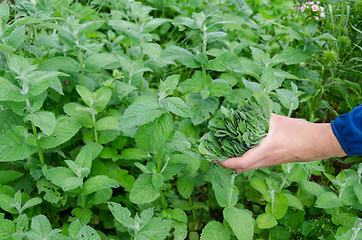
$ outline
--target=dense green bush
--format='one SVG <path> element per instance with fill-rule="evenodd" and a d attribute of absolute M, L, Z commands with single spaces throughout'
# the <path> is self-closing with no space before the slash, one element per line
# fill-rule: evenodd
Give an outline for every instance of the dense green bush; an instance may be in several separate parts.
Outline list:
<path fill-rule="evenodd" d="M 362 167 L 360 156 L 307 163 L 292 163 L 237 174 L 207 161 L 199 151 L 200 140 L 209 130 L 208 125 L 225 109 L 241 107 L 252 98 L 265 97 L 274 113 L 306 119 L 313 122 L 328 122 L 362 103 L 361 76 L 361 1 L 321 1 L 326 17 L 316 20 L 301 11 L 302 1 L 268 0 L 215 0 L 201 1 L 147 0 L 143 1 L 123 0 L 19 0 L 1 2 L 0 10 L 0 239 L 155 239 L 239 239 L 320 239 L 353 240 L 362 239 Z"/>

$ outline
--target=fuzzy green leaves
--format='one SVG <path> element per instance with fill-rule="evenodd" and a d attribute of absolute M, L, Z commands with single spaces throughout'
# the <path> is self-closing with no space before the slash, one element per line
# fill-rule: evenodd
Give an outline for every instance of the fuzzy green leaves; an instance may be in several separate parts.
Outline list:
<path fill-rule="evenodd" d="M 207 240 L 211 239 L 216 240 L 226 240 L 230 239 L 230 235 L 229 231 L 225 228 L 223 226 L 221 223 L 214 221 L 210 221 L 212 222 L 207 223 L 203 230 L 202 231 L 201 238 L 199 239 L 203 240 Z"/>
<path fill-rule="evenodd" d="M 173 128 L 173 123 L 171 115 L 169 113 L 165 113 L 151 122 L 142 126 L 137 130 L 135 138 L 138 146 L 142 149 L 146 151 L 156 151 L 162 147 L 168 138 L 169 135 Z"/>
<path fill-rule="evenodd" d="M 146 173 L 139 176 L 136 181 L 133 185 L 130 195 L 130 201 L 136 204 L 142 204 L 151 202 L 157 199 L 160 195 L 159 191 L 160 187 L 160 185 L 156 186 L 154 184 L 153 178 L 153 174 L 147 173 Z"/>
<path fill-rule="evenodd" d="M 146 100 L 137 101 L 128 107 L 123 115 L 120 120 L 121 128 L 122 131 L 134 127 L 138 125 L 139 126 L 143 125 L 152 121 L 156 118 L 161 116 L 164 112 L 165 111 L 161 109 L 156 101 L 150 99 Z"/>
<path fill-rule="evenodd" d="M 215 172 L 212 179 L 212 184 L 218 204 L 222 207 L 233 207 L 237 203 L 238 197 L 239 192 L 237 187 L 234 184 L 236 174 L 234 174 L 230 175 L 229 171 L 220 167 L 216 167 L 218 168 L 215 168 Z"/>
<path fill-rule="evenodd" d="M 221 113 L 209 122 L 209 126 L 210 132 L 206 134 L 202 137 L 200 146 L 199 147 L 199 151 L 209 159 L 213 160 L 214 159 L 224 160 L 231 157 L 238 157 L 245 153 L 249 149 L 256 145 L 267 135 L 269 128 L 269 120 L 271 112 L 272 111 L 265 107 L 272 104 L 263 105 L 251 102 L 247 102 L 244 106 L 237 110 L 227 109 L 225 107 L 221 107 Z M 265 97 L 263 98 L 257 98 L 258 102 L 261 103 L 261 99 L 269 99 Z"/>
<path fill-rule="evenodd" d="M 25 119 L 30 121 L 36 126 L 40 128 L 45 134 L 49 136 L 53 133 L 56 128 L 56 126 L 57 122 L 53 113 L 52 112 L 42 111 L 37 111 L 39 112 L 32 113 L 26 116 Z"/>
<path fill-rule="evenodd" d="M 254 231 L 254 227 L 255 221 L 250 213 L 244 210 L 239 209 L 234 207 L 228 207 L 223 210 L 223 216 L 230 226 L 238 240 L 249 240 L 253 239 Z"/>
<path fill-rule="evenodd" d="M 35 138 L 33 134 L 28 133 L 27 129 L 23 127 L 19 126 L 14 126 L 3 134 L 0 134 L 0 162 L 7 162 L 19 160 L 26 158 L 30 156 L 36 152 L 37 148 L 35 144 Z"/>
<path fill-rule="evenodd" d="M 129 229 L 131 234 L 135 240 L 142 240 L 146 239 L 153 240 L 162 240 L 166 238 L 168 234 L 171 229 L 171 221 L 163 219 L 158 217 L 154 218 L 153 215 L 153 209 L 149 208 L 141 212 L 139 216 L 137 212 L 137 215 L 132 219 L 131 214 L 128 209 L 123 207 L 118 203 L 110 202 L 108 206 L 116 220 L 124 226 L 124 227 Z"/>

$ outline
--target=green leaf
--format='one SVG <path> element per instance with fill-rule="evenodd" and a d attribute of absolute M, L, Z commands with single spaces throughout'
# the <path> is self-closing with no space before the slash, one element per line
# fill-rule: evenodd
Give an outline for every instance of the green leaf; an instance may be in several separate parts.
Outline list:
<path fill-rule="evenodd" d="M 163 149 L 164 149 L 171 152 L 174 151 L 178 151 L 183 152 L 186 150 L 191 148 L 191 144 L 187 137 L 183 134 L 178 131 L 176 131 L 171 139 L 167 140 L 165 144 Z"/>
<path fill-rule="evenodd" d="M 150 220 L 150 221 L 147 225 L 143 227 L 139 233 L 135 236 L 135 240 L 142 240 L 146 239 L 153 240 L 162 240 L 166 238 L 171 229 L 171 221 L 160 218 L 154 218 Z"/>
<path fill-rule="evenodd" d="M 15 223 L 9 220 L 5 219 L 0 219 L 0 239 L 3 240 L 9 240 L 13 239 L 12 236 L 12 234 L 16 232 L 16 228 Z M 0 8 L 2 4 L 3 5 L 2 3 L 0 6 Z"/>
<path fill-rule="evenodd" d="M 278 224 L 274 216 L 269 213 L 265 213 L 258 216 L 256 220 L 257 226 L 261 229 L 268 229 L 273 227 L 277 225 Z"/>
<path fill-rule="evenodd" d="M 119 121 L 116 117 L 110 116 L 106 117 L 105 117 L 98 120 L 95 125 L 96 130 L 100 131 L 105 130 L 118 130 L 119 128 Z"/>
<path fill-rule="evenodd" d="M 131 85 L 120 81 L 116 81 L 115 83 L 116 89 L 118 96 L 119 100 L 123 100 L 126 96 L 137 89 L 137 88 Z"/>
<path fill-rule="evenodd" d="M 77 177 L 70 177 L 68 178 L 63 179 L 62 184 L 61 182 L 61 186 L 63 190 L 64 191 L 69 191 L 77 188 L 83 185 L 83 180 L 81 178 Z"/>
<path fill-rule="evenodd" d="M 213 80 L 212 84 L 209 88 L 210 95 L 216 97 L 221 97 L 229 95 L 232 91 L 232 89 L 229 85 L 225 80 L 217 79 L 218 80 Z"/>
<path fill-rule="evenodd" d="M 53 133 L 56 128 L 57 121 L 56 120 L 55 116 L 52 112 L 42 111 L 37 111 L 39 112 L 32 113 L 26 116 L 25 119 L 32 122 L 35 126 L 39 127 L 45 134 L 49 136 Z"/>
<path fill-rule="evenodd" d="M 185 49 L 177 46 L 171 46 L 162 51 L 161 57 L 166 58 L 170 60 L 177 60 L 182 64 L 189 68 L 198 68 L 202 65 L 196 61 L 194 56 L 192 53 Z"/>
<path fill-rule="evenodd" d="M 80 240 L 101 240 L 101 239 L 96 230 L 95 230 L 89 226 L 85 225 L 79 231 L 75 239 Z"/>
<path fill-rule="evenodd" d="M 92 106 L 94 101 L 92 97 L 92 94 L 90 90 L 87 90 L 89 89 L 85 87 L 80 85 L 76 85 L 76 90 L 77 92 L 81 97 L 85 104 L 89 106 L 90 107 Z M 92 105 L 91 103 L 92 101 Z"/>
<path fill-rule="evenodd" d="M 195 183 L 195 177 L 193 177 L 188 175 L 184 175 L 180 177 L 179 176 L 176 183 L 178 191 L 183 198 L 188 199 L 191 195 L 194 189 Z"/>
<path fill-rule="evenodd" d="M 42 199 L 38 197 L 34 197 L 36 198 L 33 198 L 29 200 L 22 206 L 21 210 L 22 212 L 27 209 L 34 206 L 39 205 L 41 202 L 42 204 Z"/>
<path fill-rule="evenodd" d="M 235 174 L 230 175 L 229 171 L 219 167 L 220 168 L 215 168 L 215 171 L 212 180 L 212 184 L 215 194 L 216 199 L 218 203 L 221 207 L 233 207 L 237 203 L 238 197 L 239 192 L 237 187 L 234 185 L 234 181 L 236 176 Z"/>
<path fill-rule="evenodd" d="M 5 43 L 16 49 L 17 49 L 24 43 L 26 39 L 25 32 L 25 25 L 21 25 L 23 26 L 17 27 L 11 32 L 9 36 L 5 38 Z"/>
<path fill-rule="evenodd" d="M 200 94 L 193 94 L 191 97 L 191 105 L 192 103 L 191 112 L 193 113 L 191 116 L 192 124 L 197 125 L 201 123 L 210 118 L 212 113 L 218 108 L 219 103 L 217 99 L 213 97 L 209 96 L 208 98 L 204 99 L 202 98 Z"/>
<path fill-rule="evenodd" d="M 121 223 L 123 226 L 127 227 L 133 223 L 133 219 L 131 217 L 131 212 L 126 208 L 121 206 L 119 203 L 110 202 L 109 201 L 108 206 L 111 212 L 117 221 Z"/>
<path fill-rule="evenodd" d="M 112 194 L 113 192 L 111 188 L 105 188 L 96 192 L 93 198 L 91 199 L 90 204 L 95 205 L 97 205 L 105 203 L 112 197 Z"/>
<path fill-rule="evenodd" d="M 158 173 L 154 173 L 152 176 L 152 183 L 154 188 L 156 189 L 160 189 L 163 183 L 164 179 L 162 174 Z"/>
<path fill-rule="evenodd" d="M 267 66 L 268 62 L 268 61 L 270 58 L 270 57 L 269 53 L 266 53 L 260 49 L 256 48 L 252 46 L 250 46 L 250 48 L 252 51 L 253 61 L 258 64 L 258 65 L 262 67 Z"/>
<path fill-rule="evenodd" d="M 304 182 L 300 182 L 299 184 L 302 189 L 315 196 L 319 196 L 325 192 L 326 192 L 326 189 L 322 186 L 314 182 L 306 181 L 302 181 Z"/>
<path fill-rule="evenodd" d="M 18 126 L 14 126 L 3 134 L 0 134 L 0 162 L 9 162 L 24 159 L 30 156 L 36 152 L 37 148 L 36 146 L 28 144 L 28 140 L 32 139 L 35 141 L 34 135 L 28 133 L 27 130 L 23 127 Z"/>
<path fill-rule="evenodd" d="M 318 196 L 316 201 L 315 206 L 318 208 L 331 208 L 342 207 L 343 205 L 335 194 L 331 192 L 325 192 Z"/>
<path fill-rule="evenodd" d="M 182 92 L 195 93 L 200 93 L 204 88 L 206 84 L 204 82 L 204 78 L 201 72 L 200 71 L 196 71 L 193 75 L 192 78 L 186 80 L 180 84 L 180 89 L 181 87 Z"/>
<path fill-rule="evenodd" d="M 283 89 L 277 89 L 280 88 L 284 80 L 284 78 L 276 76 L 275 73 L 275 69 L 274 69 L 270 67 L 265 70 L 264 70 L 260 79 L 260 83 L 263 87 L 267 89 L 267 91 L 272 91 L 276 89 L 279 90 L 285 90 Z"/>
<path fill-rule="evenodd" d="M 34 71 L 27 76 L 26 79 L 29 83 L 29 90 L 28 95 L 31 97 L 37 96 L 44 93 L 52 84 L 58 81 L 57 78 L 59 76 L 65 76 L 65 74 L 58 72 L 52 72 Z"/>
<path fill-rule="evenodd" d="M 170 114 L 166 113 L 155 119 L 154 121 L 144 125 L 139 128 L 136 133 L 135 139 L 138 146 L 140 148 L 147 152 L 156 151 L 162 147 L 166 141 L 173 128 L 173 123 L 172 118 Z"/>
<path fill-rule="evenodd" d="M 3 22 L 7 22 L 8 19 L 10 14 L 9 7 L 7 3 L 7 1 L 6 3 L 5 1 L 1 3 L 0 6 L 0 18 Z"/>
<path fill-rule="evenodd" d="M 174 240 L 182 240 L 186 239 L 188 231 L 187 230 L 187 224 L 185 223 L 178 222 L 174 221 L 172 224 L 175 229 L 173 233 L 174 237 Z"/>
<path fill-rule="evenodd" d="M 285 193 L 283 194 L 287 197 L 288 201 L 288 206 L 291 206 L 302 211 L 303 211 L 303 205 L 302 201 L 298 198 L 291 194 L 287 194 Z"/>
<path fill-rule="evenodd" d="M 63 116 L 57 119 L 56 129 L 54 131 L 50 136 L 41 138 L 39 142 L 42 148 L 53 148 L 68 141 L 70 139 L 78 132 L 81 126 L 79 123 L 69 117 Z"/>
<path fill-rule="evenodd" d="M 0 208 L 1 208 L 5 211 L 14 214 L 18 214 L 18 210 L 17 210 L 11 205 L 15 203 L 13 198 L 7 195 L 0 193 Z"/>
<path fill-rule="evenodd" d="M 83 193 L 84 195 L 88 195 L 94 192 L 96 192 L 102 189 L 112 187 L 112 188 L 116 188 L 120 186 L 119 185 L 117 181 L 108 177 L 108 176 L 103 175 L 99 175 L 94 177 L 93 177 L 86 180 L 83 185 Z"/>
<path fill-rule="evenodd" d="M 144 152 L 144 151 L 138 148 L 125 148 L 127 149 L 123 149 L 121 153 L 121 159 L 130 160 L 139 160 L 144 159 L 148 157 Z"/>
<path fill-rule="evenodd" d="M 151 101 L 137 101 L 128 107 L 125 112 L 122 116 L 120 122 L 122 132 L 123 131 L 136 126 L 140 126 L 148 123 L 161 116 L 164 112 L 164 110 L 160 109 L 158 103 L 155 101 L 149 100 Z"/>
<path fill-rule="evenodd" d="M 356 185 L 354 185 L 354 189 L 355 193 L 358 198 L 360 203 L 362 204 L 362 184 L 360 183 Z"/>
<path fill-rule="evenodd" d="M 282 104 L 285 108 L 295 110 L 298 108 L 299 104 L 298 95 L 294 93 L 293 92 L 293 91 L 286 89 L 277 89 L 276 91 L 278 99 L 279 99 Z"/>
<path fill-rule="evenodd" d="M 243 210 L 233 207 L 228 207 L 223 210 L 223 215 L 225 219 L 230 226 L 238 240 L 249 240 L 253 239 L 254 231 L 254 227 L 255 221 L 252 217 L 251 214 Z"/>
<path fill-rule="evenodd" d="M 23 122 L 23 118 L 19 116 L 11 110 L 9 109 L 3 109 L 5 110 L 0 110 L 0 134 L 3 133 L 8 130 L 11 129 L 12 126 L 21 125 Z"/>
<path fill-rule="evenodd" d="M 347 229 L 350 229 L 354 227 L 354 224 L 355 222 L 358 218 L 358 216 L 354 214 L 350 213 L 343 212 L 332 216 L 332 222 L 336 225 L 341 225 Z"/>
<path fill-rule="evenodd" d="M 226 240 L 230 239 L 230 234 L 228 230 L 224 228 L 222 224 L 216 221 L 211 221 L 210 223 L 209 221 L 203 229 L 201 235 L 200 240 L 211 240 L 209 239 L 218 240 Z"/>
<path fill-rule="evenodd" d="M 186 17 L 178 16 L 174 19 L 174 24 L 179 25 L 183 25 L 188 27 L 192 29 L 198 29 L 198 25 L 196 23 L 194 19 Z"/>
<path fill-rule="evenodd" d="M 93 98 L 95 101 L 93 105 L 93 107 L 98 113 L 102 111 L 107 105 L 112 95 L 112 91 L 110 88 L 106 87 L 101 87 L 101 88 L 97 90 L 92 94 Z"/>
<path fill-rule="evenodd" d="M 68 228 L 68 235 L 73 239 L 75 238 L 79 231 L 82 227 L 82 225 L 79 220 L 78 218 L 77 220 L 76 220 L 71 223 L 70 224 Z"/>
<path fill-rule="evenodd" d="M 33 240 L 40 239 L 51 239 L 57 235 L 61 230 L 57 229 L 52 230 L 52 228 L 48 219 L 43 215 L 39 215 L 35 217 L 34 217 L 31 222 L 31 231 L 27 232 L 26 235 L 29 239 Z"/>
<path fill-rule="evenodd" d="M 21 89 L 20 89 L 16 86 L 10 82 L 6 79 L 2 77 L 0 77 L 0 101 L 6 101 L 21 102 L 25 101 L 25 96 L 20 93 Z"/>
<path fill-rule="evenodd" d="M 148 173 L 144 173 L 146 174 L 141 174 L 137 179 L 135 183 L 134 183 L 129 197 L 130 201 L 136 204 L 142 204 L 151 202 L 155 200 L 159 197 L 160 193 L 159 194 L 159 189 L 155 189 L 152 183 L 152 174 Z"/>
<path fill-rule="evenodd" d="M 11 71 L 18 75 L 22 76 L 23 74 L 24 76 L 26 75 L 28 71 L 30 71 L 34 70 L 34 67 L 30 67 L 30 65 L 28 61 L 23 57 L 18 55 L 10 55 L 8 65 Z"/>
<path fill-rule="evenodd" d="M 92 167 L 92 162 L 101 152 L 103 148 L 103 147 L 101 144 L 93 142 L 89 142 L 91 143 L 86 143 L 88 144 L 82 147 L 82 148 L 75 159 L 75 163 L 81 168 L 86 168 L 91 169 Z"/>
<path fill-rule="evenodd" d="M 70 116 L 80 124 L 85 127 L 90 128 L 94 127 L 94 123 L 92 118 L 92 114 L 89 112 L 85 111 L 81 111 L 78 109 L 83 108 L 83 106 L 77 103 L 72 103 L 74 102 L 66 104 L 65 104 L 63 108 L 65 113 Z"/>
<path fill-rule="evenodd" d="M 288 200 L 286 196 L 282 193 L 274 193 L 273 207 L 274 208 L 270 209 L 272 204 L 268 203 L 266 211 L 267 212 L 271 213 L 275 218 L 277 220 L 278 220 L 284 217 L 288 209 Z"/>
<path fill-rule="evenodd" d="M 0 170 L 0 185 L 8 183 L 13 181 L 23 176 L 24 175 L 23 173 L 12 170 Z"/>
<path fill-rule="evenodd" d="M 277 54 L 270 60 L 275 63 L 282 62 L 288 65 L 296 64 L 298 63 L 305 62 L 310 56 L 301 50 L 293 48 L 288 46 L 283 50 L 281 54 Z"/>
<path fill-rule="evenodd" d="M 61 187 L 63 187 L 63 182 L 67 183 L 67 178 L 76 177 L 72 170 L 69 169 L 64 167 L 55 167 L 44 170 L 43 169 L 44 176 L 45 176 L 47 180 L 49 180 L 55 185 Z M 64 186 L 67 187 L 69 186 Z"/>
<path fill-rule="evenodd" d="M 144 25 L 143 32 L 146 33 L 152 32 L 152 31 L 164 23 L 170 21 L 170 20 L 162 18 L 153 18 Z"/>
<path fill-rule="evenodd" d="M 180 75 L 171 75 L 167 77 L 165 81 L 160 81 L 159 87 L 159 91 L 160 93 L 164 92 L 165 97 L 172 94 L 174 90 L 175 90 L 177 86 L 179 81 Z"/>
<path fill-rule="evenodd" d="M 89 71 L 95 71 L 101 68 L 108 69 L 113 69 L 114 67 L 112 65 L 119 62 L 118 58 L 115 56 L 111 54 L 105 53 L 96 53 L 98 54 L 93 54 L 84 61 L 85 69 Z"/>
<path fill-rule="evenodd" d="M 236 54 L 231 52 L 226 52 L 218 56 L 214 59 L 209 61 L 206 66 L 206 69 L 220 72 L 231 71 L 240 72 L 240 63 L 238 58 Z"/>
<path fill-rule="evenodd" d="M 69 57 L 61 56 L 57 56 L 46 60 L 39 65 L 38 69 L 44 71 L 54 71 L 75 72 L 79 72 L 80 70 L 79 65 L 76 61 Z"/>

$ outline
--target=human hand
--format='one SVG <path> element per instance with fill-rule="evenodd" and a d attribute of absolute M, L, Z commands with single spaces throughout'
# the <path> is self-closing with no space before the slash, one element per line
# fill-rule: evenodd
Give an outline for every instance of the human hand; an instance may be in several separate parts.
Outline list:
<path fill-rule="evenodd" d="M 223 167 L 233 169 L 237 172 L 243 172 L 259 168 L 283 164 L 293 162 L 306 162 L 327 159 L 331 157 L 340 157 L 347 156 L 339 143 L 332 130 L 330 123 L 312 123 L 301 119 L 297 119 L 274 114 L 271 114 L 269 133 L 259 144 L 246 152 L 241 157 L 231 158 L 224 161 L 215 161 Z"/>

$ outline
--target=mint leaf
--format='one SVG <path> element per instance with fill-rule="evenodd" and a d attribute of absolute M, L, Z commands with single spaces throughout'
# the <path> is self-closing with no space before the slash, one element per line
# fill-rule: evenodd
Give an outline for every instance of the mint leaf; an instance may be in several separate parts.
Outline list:
<path fill-rule="evenodd" d="M 225 219 L 230 226 L 238 240 L 249 240 L 253 239 L 254 231 L 254 227 L 255 221 L 252 217 L 251 214 L 243 210 L 233 207 L 228 207 L 223 210 L 223 215 Z"/>
<path fill-rule="evenodd" d="M 225 228 L 224 228 L 222 224 L 216 221 L 209 221 L 203 229 L 201 235 L 200 240 L 207 240 L 211 239 L 216 240 L 226 240 L 230 239 L 230 235 L 229 231 Z"/>
<path fill-rule="evenodd" d="M 123 131 L 136 126 L 140 126 L 150 122 L 159 117 L 164 113 L 164 110 L 160 109 L 160 108 L 157 102 L 151 100 L 149 101 L 137 101 L 128 107 L 125 112 L 122 116 L 120 120 L 120 126 L 122 131 Z"/>
<path fill-rule="evenodd" d="M 141 174 L 134 183 L 130 193 L 130 201 L 136 204 L 142 204 L 151 202 L 155 200 L 159 197 L 159 189 L 155 189 L 152 183 L 152 174 L 148 173 L 144 173 L 146 174 Z"/>
<path fill-rule="evenodd" d="M 52 112 L 42 111 L 37 111 L 39 112 L 32 113 L 26 116 L 25 119 L 32 122 L 35 126 L 39 127 L 45 134 L 49 136 L 53 133 L 56 128 L 57 121 L 56 120 L 55 116 Z"/>
<path fill-rule="evenodd" d="M 179 116 L 184 117 L 186 118 L 190 116 L 190 109 L 182 99 L 177 97 L 169 97 L 161 100 L 161 106 L 163 106 L 163 108 Z"/>
<path fill-rule="evenodd" d="M 84 195 L 88 195 L 94 192 L 96 192 L 102 189 L 108 188 L 110 187 L 115 188 L 119 187 L 119 185 L 117 181 L 108 177 L 108 176 L 103 175 L 100 175 L 93 177 L 86 180 L 83 185 L 83 191 L 82 191 Z"/>
<path fill-rule="evenodd" d="M 137 131 L 135 137 L 137 145 L 146 152 L 151 151 L 156 151 L 161 148 L 166 141 L 173 128 L 173 123 L 172 118 L 170 114 L 166 113 L 157 118 L 153 121 L 140 127 Z"/>

